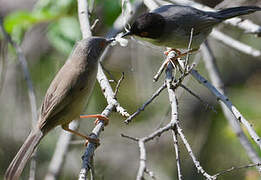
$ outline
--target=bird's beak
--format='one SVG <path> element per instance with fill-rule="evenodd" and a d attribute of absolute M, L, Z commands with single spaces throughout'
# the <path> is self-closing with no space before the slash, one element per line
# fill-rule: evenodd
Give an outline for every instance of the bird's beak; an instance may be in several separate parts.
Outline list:
<path fill-rule="evenodd" d="M 131 31 L 127 31 L 129 32 L 125 32 L 121 37 L 122 38 L 129 35 L 132 35 Z"/>

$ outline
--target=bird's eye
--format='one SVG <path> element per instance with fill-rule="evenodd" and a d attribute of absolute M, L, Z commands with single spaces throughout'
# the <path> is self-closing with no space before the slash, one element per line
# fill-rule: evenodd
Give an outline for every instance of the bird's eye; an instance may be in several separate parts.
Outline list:
<path fill-rule="evenodd" d="M 148 32 L 144 31 L 146 32 L 141 32 L 140 35 L 141 37 L 145 37 L 148 36 Z"/>
<path fill-rule="evenodd" d="M 100 45 L 102 48 L 105 47 L 105 42 L 103 41 L 99 43 L 101 44 Z"/>

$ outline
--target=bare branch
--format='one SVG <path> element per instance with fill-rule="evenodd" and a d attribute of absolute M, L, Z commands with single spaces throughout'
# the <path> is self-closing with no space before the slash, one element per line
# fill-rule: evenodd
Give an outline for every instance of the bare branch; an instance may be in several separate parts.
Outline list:
<path fill-rule="evenodd" d="M 77 0 L 78 4 L 78 14 L 80 25 L 81 31 L 82 33 L 82 37 L 85 38 L 92 36 L 92 34 L 89 20 L 88 15 L 89 17 L 88 12 L 88 4 L 87 0 Z"/>
<path fill-rule="evenodd" d="M 217 178 L 217 177 L 225 174 L 230 172 L 238 170 L 243 169 L 254 167 L 261 166 L 261 164 L 259 163 L 255 163 L 257 164 L 252 164 L 236 167 L 232 167 L 226 170 L 220 171 L 222 172 L 217 173 L 214 175 L 213 176 Z"/>
<path fill-rule="evenodd" d="M 120 105 L 114 96 L 114 91 L 113 91 L 107 78 L 103 71 L 101 66 L 99 62 L 98 67 L 97 81 L 98 81 L 100 85 L 105 98 L 106 98 L 108 104 L 109 104 L 113 105 L 116 109 L 116 111 L 122 115 L 122 116 L 127 117 L 129 116 L 128 112 L 123 108 Z"/>
<path fill-rule="evenodd" d="M 209 104 L 205 101 L 199 96 L 191 90 L 184 85 L 182 84 L 180 84 L 180 88 L 181 87 L 191 94 L 193 96 L 199 100 L 206 108 L 207 109 L 209 109 L 216 113 L 217 113 L 217 112 L 214 107 L 215 106 L 213 106 Z"/>
<path fill-rule="evenodd" d="M 133 137 L 123 134 L 121 134 L 121 137 L 127 138 L 133 140 L 133 141 L 137 141 L 138 143 L 139 139 L 134 137 Z"/>
<path fill-rule="evenodd" d="M 244 148 L 245 149 L 247 154 L 254 164 L 255 163 L 260 163 L 261 161 L 261 160 L 257 153 L 248 139 L 244 133 L 238 121 L 224 104 L 220 102 L 223 112 L 230 125 L 235 133 L 239 139 L 241 144 Z M 213 84 L 221 93 L 225 94 L 225 88 L 221 78 L 220 72 L 219 72 L 216 64 L 216 60 L 212 51 L 209 46 L 207 42 L 201 46 L 203 57 L 203 59 L 205 63 L 206 68 L 209 73 L 210 78 Z M 261 172 L 261 168 L 257 167 L 259 171 L 260 172 Z"/>
<path fill-rule="evenodd" d="M 117 84 L 115 90 L 114 95 L 114 97 L 115 99 L 119 90 L 119 88 L 123 79 L 124 79 L 124 72 L 122 72 L 122 75 Z"/>
<path fill-rule="evenodd" d="M 209 89 L 212 94 L 216 96 L 218 101 L 222 101 L 233 114 L 237 120 L 243 124 L 246 128 L 251 137 L 256 143 L 259 147 L 260 149 L 261 147 L 261 142 L 260 138 L 255 131 L 252 126 L 243 116 L 226 96 L 222 94 L 212 85 L 203 77 L 195 70 L 194 69 L 191 71 L 191 75 L 199 82 Z"/>
<path fill-rule="evenodd" d="M 130 123 L 132 119 L 141 113 L 141 111 L 144 111 L 147 106 L 158 96 L 159 96 L 160 93 L 167 87 L 165 83 L 149 98 L 142 106 L 143 107 L 138 108 L 138 110 L 130 116 L 124 121 L 126 124 Z"/>
<path fill-rule="evenodd" d="M 96 144 L 89 142 L 86 149 L 84 154 L 82 157 L 82 167 L 80 171 L 78 179 L 81 180 L 86 179 L 88 171 L 90 170 L 91 166 L 90 164 L 92 156 L 94 155 L 94 152 L 96 148 Z M 90 138 L 97 139 L 98 139 L 100 134 L 104 128 L 104 121 L 99 121 L 97 125 L 96 125 L 92 131 L 91 135 L 90 133 Z M 114 105 L 110 104 L 107 105 L 107 106 L 101 114 L 104 116 L 108 117 L 111 113 L 115 107 Z"/>
<path fill-rule="evenodd" d="M 201 171 L 201 174 L 209 180 L 212 180 L 217 179 L 215 177 L 208 174 L 202 167 L 199 162 L 196 158 L 186 138 L 182 131 L 182 130 L 179 125 L 178 123 L 177 125 L 177 129 L 178 133 L 180 136 L 188 152 L 192 159 L 195 166 L 200 173 Z"/>
<path fill-rule="evenodd" d="M 146 172 L 146 154 L 145 143 L 143 139 L 140 139 L 138 142 L 140 154 L 140 163 L 137 175 L 136 180 L 142 180 L 145 178 L 143 177 L 145 170 Z"/>
<path fill-rule="evenodd" d="M 176 130 L 172 130 L 172 134 L 174 147 L 175 151 L 176 158 L 177 168 L 178 176 L 178 180 L 183 180 L 183 177 L 181 171 L 180 159 L 179 154 L 180 153 L 178 143 L 178 136 L 177 138 L 178 132 L 177 134 Z"/>
<path fill-rule="evenodd" d="M 193 38 L 193 33 L 194 29 L 192 27 L 189 41 L 188 49 L 187 47 L 187 52 L 189 52 L 190 52 L 191 48 L 191 46 Z M 189 58 L 190 53 L 189 53 L 186 55 L 185 66 L 185 71 L 187 69 Z"/>
<path fill-rule="evenodd" d="M 157 72 L 153 78 L 154 83 L 155 82 L 158 81 L 159 78 L 164 70 L 167 63 L 168 62 L 170 61 L 168 57 L 167 57 L 162 64 Z"/>
<path fill-rule="evenodd" d="M 95 19 L 95 21 L 93 23 L 91 27 L 91 31 L 95 31 L 94 30 L 96 26 L 99 21 L 99 19 Z"/>

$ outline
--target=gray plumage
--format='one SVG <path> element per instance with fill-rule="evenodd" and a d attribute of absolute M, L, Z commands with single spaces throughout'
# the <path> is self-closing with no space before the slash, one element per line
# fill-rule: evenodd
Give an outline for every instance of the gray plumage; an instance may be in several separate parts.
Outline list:
<path fill-rule="evenodd" d="M 200 45 L 207 37 L 210 33 L 214 26 L 218 24 L 227 19 L 234 17 L 251 13 L 261 10 L 261 7 L 251 6 L 245 6 L 239 7 L 229 8 L 215 12 L 203 11 L 189 6 L 175 5 L 166 5 L 158 8 L 148 13 L 143 14 L 136 19 L 131 27 L 130 31 L 124 35 L 134 35 L 152 43 L 156 45 L 163 46 L 167 46 L 173 48 L 187 48 L 190 37 L 192 27 L 193 29 L 193 33 L 192 48 L 198 49 Z"/>

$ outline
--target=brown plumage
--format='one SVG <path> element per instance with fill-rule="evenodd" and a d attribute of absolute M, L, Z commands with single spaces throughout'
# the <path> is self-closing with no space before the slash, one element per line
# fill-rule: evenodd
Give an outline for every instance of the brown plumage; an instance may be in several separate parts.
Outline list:
<path fill-rule="evenodd" d="M 64 65 L 56 75 L 48 89 L 43 102 L 37 125 L 31 132 L 9 166 L 5 174 L 5 180 L 17 180 L 23 171 L 24 167 L 42 138 L 52 129 L 58 125 L 62 125 L 63 129 L 68 130 L 68 126 L 71 121 L 77 118 L 79 118 L 80 114 L 85 106 L 92 91 L 95 83 L 97 72 L 99 58 L 105 48 L 111 41 L 98 37 L 89 37 L 91 38 L 84 39 L 78 42 L 70 56 Z"/>

